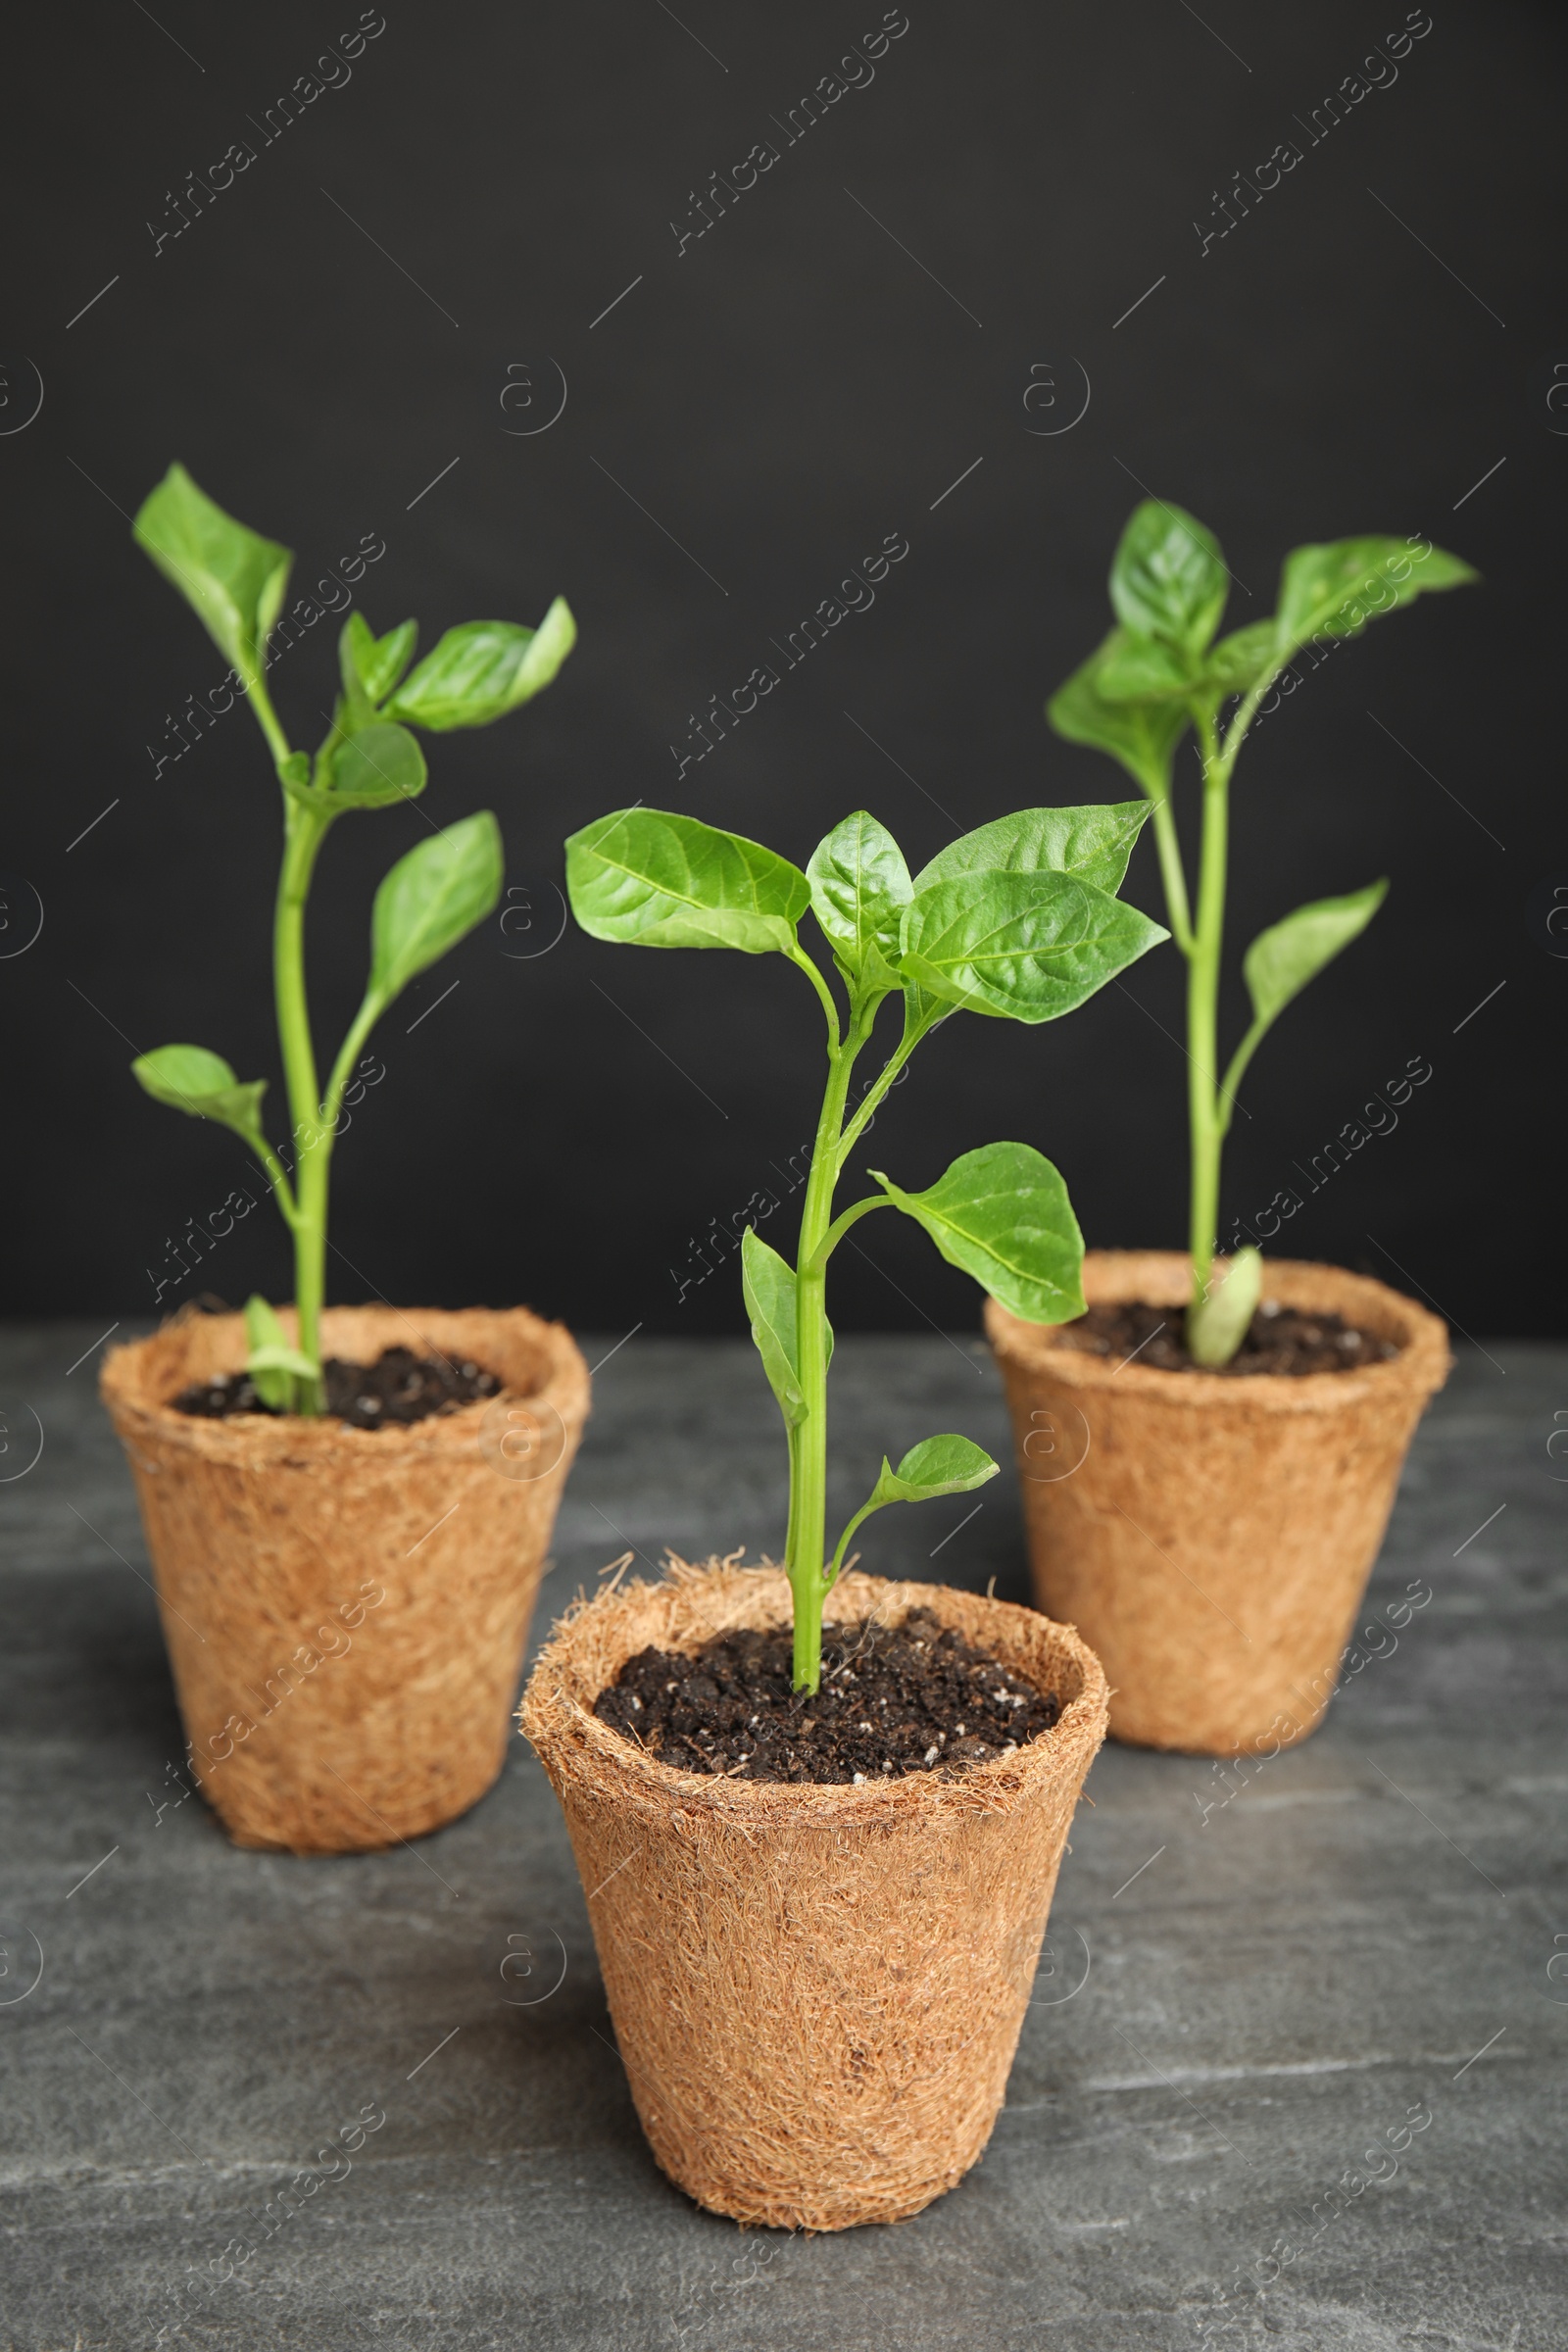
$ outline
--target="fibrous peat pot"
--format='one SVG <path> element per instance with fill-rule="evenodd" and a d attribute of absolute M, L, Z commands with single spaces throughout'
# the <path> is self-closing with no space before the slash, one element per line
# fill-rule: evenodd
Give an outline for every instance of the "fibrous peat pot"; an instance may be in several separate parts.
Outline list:
<path fill-rule="evenodd" d="M 1123 1741 L 1193 1752 L 1233 1756 L 1256 1742 L 1304 1739 L 1321 1717 L 1387 1525 L 1405 1453 L 1422 1411 L 1451 1366 L 1446 1327 L 1437 1317 L 1375 1280 L 1304 1261 L 1267 1260 L 1264 1299 L 1341 1318 L 1399 1347 L 1396 1356 L 1350 1371 L 1239 1377 L 1112 1361 L 1063 1345 L 1059 1328 L 1025 1324 L 989 1301 L 985 1320 L 1008 1395 L 1038 1605 L 1076 1624 L 1102 1661 L 1110 1687 L 1110 1733 Z M 1180 1308 L 1189 1297 L 1190 1260 L 1171 1252 L 1089 1252 L 1083 1286 L 1089 1302 L 1141 1300 Z"/>
<path fill-rule="evenodd" d="M 649 1645 L 691 1652 L 721 1630 L 788 1623 L 790 1589 L 779 1572 L 675 1564 L 668 1581 L 603 1593 L 565 1617 L 541 1654 L 525 1692 L 520 1720 L 562 1801 L 588 1902 L 609 2002 L 633 2099 L 659 2164 L 698 2203 L 748 2224 L 825 2230 L 908 2217 L 955 2184 L 981 2155 L 1001 2105 L 1073 1810 L 1105 1725 L 1105 1683 L 1098 1662 L 1074 1632 L 1025 1609 L 944 1589 L 846 1574 L 828 1598 L 830 1621 L 879 1616 L 892 1625 L 921 1602 L 967 1640 L 1063 1702 L 1057 1723 L 1010 1755 L 956 1774 L 934 1771 L 863 1786 L 757 1783 L 671 1770 L 594 1716 L 593 1702 L 627 1659 Z"/>
<path fill-rule="evenodd" d="M 368 1850 L 431 1830 L 466 1811 L 501 1770 L 522 1646 L 558 1506 L 589 1407 L 588 1372 L 570 1335 L 521 1309 L 452 1311 L 375 1307 L 327 1310 L 321 1321 L 324 1353 L 370 1362 L 393 1345 L 489 1367 L 505 1384 L 493 1401 L 409 1425 L 363 1431 L 326 1417 L 196 1418 L 172 1404 L 187 1386 L 243 1366 L 247 1345 L 240 1315 L 190 1316 L 108 1356 L 101 1389 L 132 1468 L 193 1767 L 204 1792 L 237 1844 L 308 1853 Z"/>

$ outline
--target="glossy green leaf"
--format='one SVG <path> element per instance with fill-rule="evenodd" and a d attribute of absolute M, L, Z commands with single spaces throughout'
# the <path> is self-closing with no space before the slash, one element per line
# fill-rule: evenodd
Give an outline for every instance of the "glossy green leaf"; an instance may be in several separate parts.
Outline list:
<path fill-rule="evenodd" d="M 879 1171 L 870 1171 L 894 1202 L 923 1226 L 947 1260 L 968 1273 L 1011 1312 L 1032 1323 L 1060 1323 L 1086 1311 L 1080 1281 L 1084 1243 L 1062 1179 L 1054 1166 L 1031 1146 L 1001 1142 L 962 1154 L 927 1192 L 908 1195 Z"/>
<path fill-rule="evenodd" d="M 999 1466 L 982 1448 L 960 1436 L 945 1435 L 925 1440 L 907 1451 L 895 1472 L 885 1456 L 877 1483 L 868 1498 L 844 1529 L 828 1577 L 829 1586 L 836 1579 L 850 1543 L 858 1527 L 873 1513 L 894 1502 L 925 1500 L 973 1490 L 999 1474 Z"/>
<path fill-rule="evenodd" d="M 1244 972 L 1251 1000 L 1255 1023 L 1261 1028 L 1271 1023 L 1291 1001 L 1331 960 L 1365 929 L 1388 892 L 1388 881 L 1383 878 L 1354 893 L 1303 906 L 1254 939 L 1244 958 Z"/>
<path fill-rule="evenodd" d="M 1201 656 L 1215 633 L 1226 604 L 1229 580 L 1217 541 L 1209 530 L 1184 510 L 1152 498 L 1137 506 L 1123 532 L 1114 557 L 1109 581 L 1111 603 L 1122 625 L 1139 636 L 1162 638 L 1192 657 Z"/>
<path fill-rule="evenodd" d="M 434 732 L 487 725 L 525 703 L 552 681 L 575 643 L 575 623 L 564 601 L 557 597 L 537 631 L 502 621 L 477 621 L 449 630 L 405 680 L 386 709 L 388 716 Z"/>
<path fill-rule="evenodd" d="M 498 825 L 490 811 L 480 811 L 422 841 L 389 871 L 376 893 L 372 915 L 369 995 L 384 1004 L 391 1002 L 415 976 L 439 959 L 492 911 L 500 897 L 504 874 L 504 853 Z"/>
<path fill-rule="evenodd" d="M 1178 700 L 1135 702 L 1113 700 L 1102 692 L 1099 681 L 1104 661 L 1125 643 L 1125 632 L 1115 630 L 1046 705 L 1049 722 L 1062 737 L 1105 752 L 1118 760 L 1152 799 L 1166 796 L 1174 749 L 1191 721 L 1185 704 Z"/>
<path fill-rule="evenodd" d="M 983 871 L 956 875 L 918 892 L 904 917 L 902 970 L 913 983 L 969 1010 L 1035 1023 L 1059 1017 L 1075 1008 L 1125 967 L 1170 934 L 1136 909 L 1069 873 Z"/>
<path fill-rule="evenodd" d="M 794 1269 L 749 1226 L 742 1239 L 743 1295 L 754 1341 L 787 1426 L 794 1429 L 806 1418 L 806 1408 L 799 1379 L 797 1326 L 797 1283 Z"/>
<path fill-rule="evenodd" d="M 806 868 L 816 919 L 843 969 L 862 988 L 892 989 L 900 984 L 897 971 L 902 914 L 913 892 L 904 855 L 888 830 L 864 810 L 844 819 L 818 846 Z"/>
<path fill-rule="evenodd" d="M 330 802 L 343 807 L 375 808 L 416 798 L 424 789 L 427 773 L 423 753 L 415 737 L 403 726 L 376 722 L 348 737 L 334 752 L 325 788 Z"/>
<path fill-rule="evenodd" d="M 187 1045 L 170 1045 L 137 1057 L 130 1065 L 134 1076 L 152 1099 L 194 1116 L 203 1117 L 227 1126 L 250 1141 L 261 1137 L 261 1104 L 268 1081 L 239 1082 L 227 1060 L 206 1050 Z"/>
<path fill-rule="evenodd" d="M 377 639 L 362 614 L 352 612 L 339 638 L 339 656 L 345 693 L 352 699 L 358 696 L 372 705 L 380 703 L 397 683 L 413 656 L 417 638 L 417 624 L 411 618 Z"/>
<path fill-rule="evenodd" d="M 980 871 L 1057 872 L 1071 875 L 1112 895 L 1120 888 L 1135 842 L 1151 811 L 1147 801 L 1114 805 L 1030 808 L 1000 818 L 957 839 L 922 869 L 913 882 L 916 893 L 961 874 Z"/>
<path fill-rule="evenodd" d="M 948 1434 L 924 1440 L 906 1452 L 895 1473 L 885 1458 L 871 1500 L 873 1507 L 893 1501 L 915 1501 L 972 1491 L 999 1474 L 999 1464 L 978 1446 L 961 1436 Z"/>
<path fill-rule="evenodd" d="M 1332 543 L 1306 545 L 1290 552 L 1283 564 L 1276 617 L 1279 646 L 1294 650 L 1314 638 L 1357 635 L 1369 619 L 1412 602 L 1420 593 L 1444 590 L 1475 581 L 1480 575 L 1461 560 L 1426 542 L 1367 534 Z"/>
<path fill-rule="evenodd" d="M 1260 1250 L 1247 1245 L 1228 1261 L 1217 1261 L 1206 1298 L 1189 1306 L 1184 1322 L 1187 1348 L 1196 1362 L 1208 1369 L 1220 1369 L 1234 1358 L 1250 1325 L 1262 1291 L 1263 1261 Z"/>
<path fill-rule="evenodd" d="M 263 1403 L 277 1411 L 292 1410 L 296 1402 L 295 1388 L 296 1381 L 316 1382 L 317 1372 L 311 1361 L 289 1343 L 282 1324 L 268 1301 L 260 1295 L 252 1295 L 244 1309 L 248 1350 L 246 1369 Z"/>
<path fill-rule="evenodd" d="M 245 676 L 259 671 L 267 638 L 279 613 L 292 561 L 292 551 L 254 532 L 226 514 L 202 492 L 182 466 L 175 464 L 143 503 L 133 524 L 133 537 L 158 567 L 184 595 L 230 664 Z"/>
<path fill-rule="evenodd" d="M 575 919 L 591 936 L 612 942 L 673 948 L 729 947 L 748 954 L 787 951 L 796 944 L 796 926 L 811 901 L 810 883 L 798 867 L 758 844 L 688 817 L 645 808 L 614 811 L 574 834 L 565 844 L 567 888 Z"/>

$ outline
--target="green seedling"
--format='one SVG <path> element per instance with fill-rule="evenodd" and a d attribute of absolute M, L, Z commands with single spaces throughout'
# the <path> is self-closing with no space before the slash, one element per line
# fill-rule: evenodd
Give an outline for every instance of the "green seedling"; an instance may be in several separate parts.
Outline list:
<path fill-rule="evenodd" d="M 1135 778 L 1150 801 L 1171 931 L 1188 963 L 1191 1301 L 1185 1321 L 1189 1350 L 1199 1363 L 1217 1368 L 1229 1362 L 1242 1343 L 1261 1292 L 1261 1254 L 1250 1247 L 1238 1251 L 1221 1273 L 1215 1262 L 1222 1152 L 1243 1075 L 1267 1030 L 1306 984 L 1368 925 L 1387 892 L 1387 880 L 1299 907 L 1255 938 L 1243 959 L 1253 1018 L 1221 1075 L 1217 1016 L 1224 935 L 1230 785 L 1242 745 L 1276 682 L 1305 648 L 1323 652 L 1424 592 L 1452 588 L 1478 577 L 1468 564 L 1422 539 L 1365 536 L 1296 548 L 1284 561 L 1275 614 L 1215 641 L 1231 579 L 1215 536 L 1184 511 L 1152 498 L 1135 509 L 1115 553 L 1108 587 L 1118 625 L 1047 705 L 1057 733 L 1109 754 Z M 1196 912 L 1189 893 L 1172 805 L 1174 755 L 1190 726 L 1196 734 L 1203 781 Z"/>
<path fill-rule="evenodd" d="M 996 1475 L 998 1465 L 972 1442 L 951 1434 L 924 1440 L 882 1475 L 829 1556 L 826 1547 L 827 1380 L 833 1341 L 824 1299 L 828 1260 L 851 1228 L 871 1211 L 898 1207 L 921 1225 L 942 1254 L 1021 1318 L 1051 1325 L 1082 1314 L 1082 1238 L 1057 1168 L 1028 1145 L 1001 1142 L 964 1153 L 927 1190 L 911 1193 L 873 1168 L 876 1190 L 834 1216 L 835 1193 L 849 1157 L 920 1041 L 956 1008 L 1037 1024 L 1069 1012 L 1168 933 L 1115 898 L 1148 808 L 1137 802 L 1114 807 L 1032 809 L 1003 818 L 957 840 L 912 879 L 894 838 L 866 812 L 850 815 L 816 849 L 806 871 L 758 844 L 684 816 L 638 808 L 613 811 L 566 843 L 568 895 L 579 925 L 599 940 L 662 948 L 726 948 L 786 956 L 816 991 L 827 1024 L 827 1075 L 793 1265 L 750 1228 L 742 1241 L 743 1287 L 753 1336 L 785 1422 L 791 1477 L 785 1562 L 793 1596 L 795 1688 L 820 1687 L 822 1605 L 862 1521 L 889 1503 L 966 1492 Z M 851 1109 L 851 1078 L 884 1003 L 902 1004 L 903 1035 Z M 846 1004 L 798 937 L 808 909 L 827 944 Z"/>
<path fill-rule="evenodd" d="M 144 503 L 133 524 L 137 543 L 192 606 L 230 665 L 267 740 L 281 787 L 284 842 L 273 927 L 273 995 L 292 1129 L 292 1177 L 261 1123 L 266 1080 L 241 1081 L 220 1055 L 190 1045 L 171 1045 L 137 1057 L 132 1071 L 153 1099 L 232 1129 L 260 1158 L 294 1242 L 297 1347 L 291 1347 L 267 1301 L 254 1298 L 247 1309 L 250 1369 L 264 1403 L 312 1416 L 323 1410 L 319 1325 L 324 1297 L 329 1167 L 346 1087 L 375 1023 L 405 988 L 488 915 L 498 901 L 505 871 L 495 816 L 484 810 L 434 832 L 390 868 L 374 898 L 367 993 L 321 1089 L 304 980 L 306 908 L 318 852 L 339 815 L 414 801 L 426 785 L 425 760 L 413 729 L 436 733 L 490 724 L 524 703 L 552 681 L 576 639 L 571 613 L 558 597 L 537 630 L 493 620 L 451 628 L 411 671 L 417 631 L 411 619 L 378 639 L 359 612 L 351 613 L 338 640 L 341 683 L 326 735 L 314 756 L 291 748 L 265 685 L 268 640 L 281 610 L 293 555 L 225 514 L 176 464 Z"/>

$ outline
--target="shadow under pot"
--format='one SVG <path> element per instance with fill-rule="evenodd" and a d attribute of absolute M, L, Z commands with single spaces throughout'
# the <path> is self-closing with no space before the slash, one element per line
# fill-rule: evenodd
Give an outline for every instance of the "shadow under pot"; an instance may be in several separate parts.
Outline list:
<path fill-rule="evenodd" d="M 1404 1458 L 1419 1418 L 1452 1364 L 1444 1323 L 1382 1283 L 1322 1264 L 1266 1260 L 1264 1302 L 1339 1318 L 1397 1351 L 1352 1370 L 1237 1375 L 1161 1367 L 1074 1349 L 1061 1327 L 1030 1326 L 989 1301 L 985 1323 L 1008 1395 L 1035 1591 L 1042 1611 L 1075 1625 L 1102 1658 L 1110 1687 L 1109 1732 L 1121 1741 L 1226 1757 L 1262 1743 L 1288 1745 L 1309 1735 L 1325 1711 L 1389 1519 Z M 1189 1296 L 1190 1260 L 1178 1252 L 1089 1252 L 1082 1275 L 1088 1303 L 1136 1302 L 1180 1309 Z"/>
<path fill-rule="evenodd" d="M 953 1591 L 844 1574 L 828 1598 L 830 1625 L 872 1617 L 894 1628 L 918 1604 L 973 1646 L 1061 1703 L 1056 1722 L 1013 1751 L 961 1771 L 927 1770 L 863 1785 L 763 1782 L 673 1769 L 598 1718 L 593 1705 L 626 1662 L 648 1647 L 692 1654 L 719 1632 L 788 1625 L 789 1586 L 780 1572 L 676 1564 L 668 1582 L 603 1592 L 561 1622 L 529 1677 L 520 1722 L 561 1798 L 584 1888 L 614 2030 L 641 2124 L 662 2170 L 703 2206 L 747 2224 L 824 2231 L 908 2217 L 956 2184 L 981 2155 L 1001 2106 L 1073 1811 L 1105 1726 L 1105 1683 L 1097 1660 L 1072 1631 L 1022 1608 Z"/>
<path fill-rule="evenodd" d="M 589 1374 L 570 1335 L 522 1309 L 453 1311 L 376 1307 L 328 1309 L 322 1317 L 323 1355 L 371 1364 L 390 1347 L 489 1369 L 503 1384 L 494 1399 L 405 1425 L 362 1430 L 329 1416 L 195 1417 L 173 1405 L 184 1390 L 244 1367 L 247 1344 L 241 1315 L 190 1316 L 108 1356 L 101 1391 L 132 1470 L 193 1769 L 202 1790 L 237 1845 L 315 1853 L 371 1850 L 433 1830 L 473 1806 L 500 1773 L 530 1616 L 564 1482 L 589 1409 Z"/>

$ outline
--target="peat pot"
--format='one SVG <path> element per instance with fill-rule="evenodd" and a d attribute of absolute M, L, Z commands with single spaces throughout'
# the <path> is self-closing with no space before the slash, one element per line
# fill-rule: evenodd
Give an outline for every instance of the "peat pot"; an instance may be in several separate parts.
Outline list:
<path fill-rule="evenodd" d="M 1225 1757 L 1304 1739 L 1323 1715 L 1387 1525 L 1405 1454 L 1420 1415 L 1451 1366 L 1446 1327 L 1435 1315 L 1376 1281 L 1322 1264 L 1266 1260 L 1265 1300 L 1340 1317 L 1398 1346 L 1396 1356 L 1353 1371 L 1289 1376 L 1177 1372 L 1082 1353 L 1062 1344 L 1060 1328 L 1027 1324 L 988 1301 L 985 1324 L 1008 1393 L 1036 1595 L 1042 1611 L 1076 1623 L 1102 1662 L 1111 1689 L 1109 1730 L 1120 1740 Z M 1083 1266 L 1087 1300 L 1185 1304 L 1191 1261 L 1171 1252 L 1089 1252 Z"/>
<path fill-rule="evenodd" d="M 243 1366 L 247 1349 L 241 1315 L 189 1316 L 109 1355 L 102 1392 L 131 1465 L 194 1773 L 235 1843 L 311 1853 L 369 1850 L 429 1831 L 465 1812 L 490 1788 L 501 1767 L 529 1619 L 559 1502 L 589 1406 L 588 1371 L 569 1334 L 522 1309 L 449 1311 L 378 1307 L 329 1309 L 322 1318 L 323 1354 L 372 1362 L 390 1346 L 480 1364 L 503 1379 L 500 1396 L 411 1425 L 360 1431 L 337 1420 L 247 1414 L 220 1421 L 178 1413 L 171 1401 L 189 1385 Z"/>
<path fill-rule="evenodd" d="M 1063 1702 L 1058 1723 L 1014 1753 L 960 1774 L 920 1773 L 867 1786 L 759 1784 L 671 1770 L 597 1719 L 592 1703 L 627 1658 L 649 1645 L 691 1652 L 717 1631 L 789 1622 L 789 1585 L 778 1571 L 676 1564 L 667 1582 L 602 1592 L 564 1618 L 540 1655 L 524 1695 L 520 1722 L 561 1798 L 586 1894 L 613 2025 L 641 2123 L 662 2171 L 703 2206 L 747 2224 L 824 2231 L 910 2216 L 956 2183 L 982 2153 L 1002 2104 L 1072 1814 L 1105 1726 L 1105 1679 L 1077 1634 L 1023 1608 L 941 1588 L 845 1574 L 828 1598 L 829 1622 L 877 1615 L 891 1625 L 922 1603 L 970 1642 Z"/>

